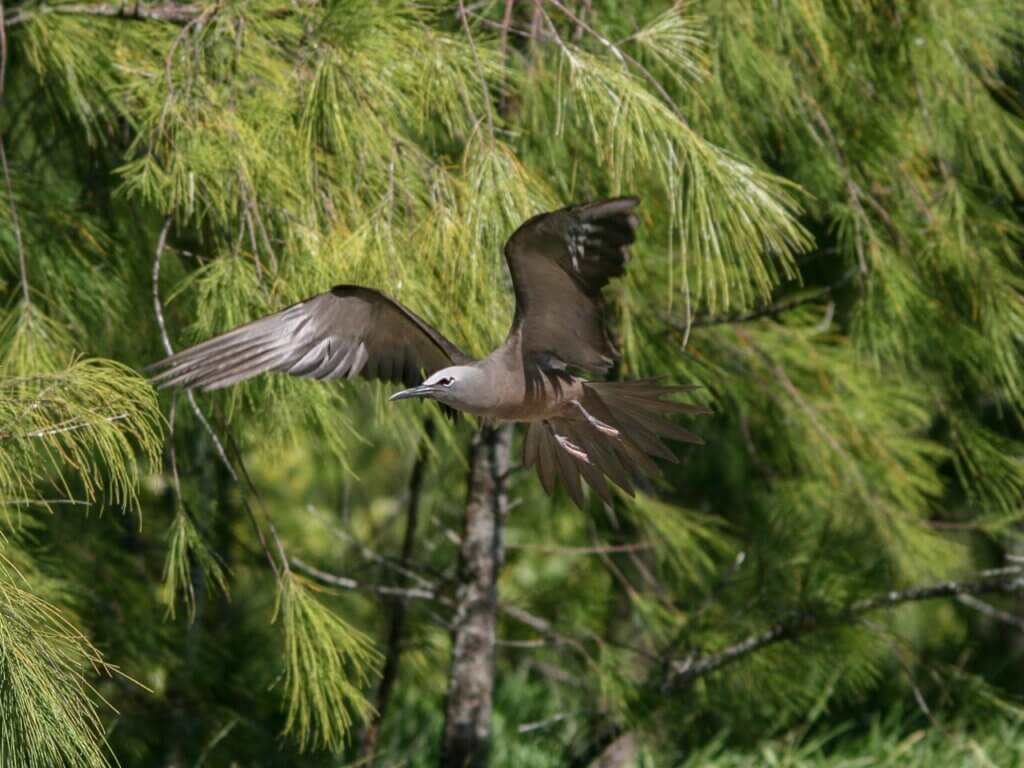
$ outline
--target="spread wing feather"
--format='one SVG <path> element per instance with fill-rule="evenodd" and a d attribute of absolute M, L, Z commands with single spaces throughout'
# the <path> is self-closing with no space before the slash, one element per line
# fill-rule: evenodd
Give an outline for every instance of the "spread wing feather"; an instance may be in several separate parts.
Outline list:
<path fill-rule="evenodd" d="M 631 197 L 623 197 L 567 208 L 533 217 L 516 230 L 504 248 L 515 291 L 516 311 L 511 334 L 519 334 L 524 364 L 528 373 L 539 368 L 555 375 L 569 366 L 601 374 L 608 370 L 617 354 L 605 330 L 601 292 L 610 279 L 622 275 L 629 257 L 628 246 L 634 242 L 637 220 L 633 211 L 640 201 Z"/>
<path fill-rule="evenodd" d="M 321 380 L 361 377 L 401 382 L 412 387 L 438 369 L 471 361 L 454 344 L 409 310 L 381 292 L 357 286 L 338 286 L 333 289 L 160 360 L 148 368 L 155 386 L 215 389 L 226 387 L 271 370 Z"/>

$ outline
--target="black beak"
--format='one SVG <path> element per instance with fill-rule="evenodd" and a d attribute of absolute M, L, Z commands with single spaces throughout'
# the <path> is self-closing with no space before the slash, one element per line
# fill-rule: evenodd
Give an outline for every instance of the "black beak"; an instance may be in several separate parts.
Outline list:
<path fill-rule="evenodd" d="M 400 391 L 390 396 L 389 400 L 392 401 L 418 397 L 430 397 L 436 388 L 431 385 L 421 385 Z"/>

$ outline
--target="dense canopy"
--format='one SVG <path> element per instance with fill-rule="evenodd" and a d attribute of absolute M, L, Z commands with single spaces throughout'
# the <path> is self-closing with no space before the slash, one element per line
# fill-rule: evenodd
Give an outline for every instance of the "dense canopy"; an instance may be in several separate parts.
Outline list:
<path fill-rule="evenodd" d="M 0 4 L 0 268 L 6 299 L 0 309 L 0 765 L 9 766 L 432 765 L 583 765 L 600 755 L 621 765 L 918 763 L 1011 764 L 1024 753 L 1020 722 L 1024 367 L 1022 220 L 1024 193 L 1024 15 L 1015 1 L 829 0 L 632 3 L 621 0 L 86 2 L 16 1 Z M 372 380 L 333 385 L 274 374 L 211 393 L 158 393 L 138 370 L 170 353 L 285 309 L 342 284 L 385 292 L 476 358 L 499 345 L 517 312 L 502 245 L 525 219 L 564 205 L 636 194 L 637 237 L 627 271 L 603 290 L 612 339 L 588 342 L 579 361 L 621 378 L 699 385 L 693 397 L 714 412 L 695 426 L 707 445 L 661 457 L 659 479 L 577 508 L 564 490 L 550 497 L 519 461 L 524 437 L 385 401 L 395 388 Z"/>

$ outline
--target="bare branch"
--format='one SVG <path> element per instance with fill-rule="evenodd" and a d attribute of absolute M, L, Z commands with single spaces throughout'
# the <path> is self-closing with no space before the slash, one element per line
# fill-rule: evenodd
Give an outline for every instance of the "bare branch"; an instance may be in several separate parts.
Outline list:
<path fill-rule="evenodd" d="M 159 285 L 162 254 L 166 245 L 166 241 L 172 221 L 172 217 L 168 215 L 165 219 L 157 244 L 152 273 L 152 293 L 155 313 L 163 346 L 167 355 L 173 354 L 173 349 L 167 332 L 160 293 Z M 190 389 L 185 391 L 187 399 L 194 414 L 199 422 L 210 437 L 216 451 L 234 481 L 239 483 L 239 477 L 227 457 L 223 445 L 194 399 L 193 393 Z"/>
<path fill-rule="evenodd" d="M 351 578 L 330 573 L 319 569 L 292 555 L 289 559 L 289 564 L 297 571 L 306 575 L 323 584 L 349 590 L 364 591 L 382 595 L 407 599 L 437 601 L 450 606 L 451 601 L 434 590 L 422 588 L 406 588 L 385 586 L 361 582 Z"/>
<path fill-rule="evenodd" d="M 631 543 L 633 544 L 585 546 L 575 547 L 571 546 L 516 544 L 505 545 L 507 550 L 521 550 L 556 554 L 570 556 L 598 555 L 605 554 L 628 553 L 652 550 L 654 545 L 646 543 Z"/>
<path fill-rule="evenodd" d="M 534 731 L 544 729 L 562 722 L 566 720 L 586 716 L 587 713 L 571 712 L 563 712 L 542 720 L 524 723 L 517 726 L 517 733 L 524 734 Z"/>
<path fill-rule="evenodd" d="M 1013 567 L 990 572 L 973 579 L 959 581 L 953 580 L 890 591 L 855 601 L 846 608 L 831 616 L 808 613 L 801 613 L 780 620 L 767 629 L 749 636 L 709 656 L 693 657 L 673 663 L 675 677 L 672 682 L 676 685 L 683 685 L 735 662 L 763 648 L 785 640 L 790 640 L 817 630 L 856 623 L 862 614 L 907 603 L 953 596 L 958 597 L 989 593 L 1012 593 L 1024 591 L 1024 568 Z"/>
<path fill-rule="evenodd" d="M 464 30 L 467 36 L 484 97 L 489 135 L 493 142 L 495 134 L 490 91 L 487 84 L 473 36 L 469 26 L 468 15 L 463 0 L 459 0 L 458 5 L 459 9 L 458 13 Z"/>
<path fill-rule="evenodd" d="M 1020 616 L 998 608 L 969 594 L 962 594 L 957 597 L 958 602 L 971 608 L 981 614 L 991 619 L 1014 627 L 1021 631 L 1024 631 L 1024 617 Z"/>
<path fill-rule="evenodd" d="M 160 293 L 160 282 L 161 261 L 167 238 L 173 219 L 167 214 L 158 239 L 152 272 L 152 293 L 154 308 L 163 346 L 168 356 L 174 353 L 167 332 Z M 275 574 L 279 577 L 289 570 L 289 561 L 282 542 L 269 516 L 265 515 L 268 529 L 275 544 L 279 562 L 275 559 L 254 509 L 243 493 L 243 503 L 255 529 L 262 548 Z M 239 475 L 229 458 L 222 442 L 197 404 L 192 390 L 186 390 L 186 397 L 197 420 L 209 436 L 219 458 L 231 477 L 236 483 L 245 488 Z M 244 465 L 239 464 L 250 488 L 255 488 L 245 471 Z"/>
<path fill-rule="evenodd" d="M 394 587 L 372 584 L 322 570 L 292 555 L 289 559 L 291 568 L 325 585 L 348 590 L 368 592 L 385 596 L 409 600 L 433 601 L 450 608 L 454 602 L 437 587 L 422 579 L 419 580 L 428 586 L 421 587 Z M 596 663 L 579 640 L 562 634 L 556 630 L 550 622 L 518 606 L 498 602 L 498 610 L 515 621 L 533 629 L 557 646 L 565 646 L 574 649 L 590 664 L 596 668 Z"/>
<path fill-rule="evenodd" d="M 700 317 L 693 319 L 690 326 L 697 327 L 744 323 L 779 314 L 809 304 L 815 303 L 830 295 L 836 290 L 844 285 L 857 275 L 859 270 L 855 267 L 848 270 L 835 282 L 821 288 L 808 295 L 793 299 L 785 299 L 745 313 Z M 684 331 L 686 325 L 669 317 L 666 322 L 675 330 Z"/>
<path fill-rule="evenodd" d="M 511 26 L 513 10 L 514 10 L 515 0 L 506 0 L 499 33 L 499 45 L 502 61 L 506 59 L 508 41 L 508 37 Z"/>
<path fill-rule="evenodd" d="M 503 603 L 499 603 L 498 608 L 504 614 L 518 622 L 533 629 L 557 645 L 564 645 L 575 650 L 592 666 L 596 669 L 597 665 L 581 642 L 558 632 L 550 622 L 516 606 Z"/>
<path fill-rule="evenodd" d="M 197 4 L 162 3 L 156 4 L 145 4 L 135 2 L 119 4 L 107 3 L 85 4 L 68 4 L 48 6 L 41 12 L 74 15 L 83 15 L 143 21 L 159 21 L 177 24 L 186 24 L 201 14 L 205 8 Z M 32 18 L 33 12 L 23 11 L 13 15 L 6 20 L 6 26 L 13 26 Z"/>
<path fill-rule="evenodd" d="M 76 431 L 93 426 L 95 422 L 82 418 L 77 418 L 45 428 L 21 434 L 7 435 L 0 436 L 1 439 L 43 438 Z M 101 419 L 105 423 L 111 423 L 124 420 L 129 416 L 125 412 Z"/>

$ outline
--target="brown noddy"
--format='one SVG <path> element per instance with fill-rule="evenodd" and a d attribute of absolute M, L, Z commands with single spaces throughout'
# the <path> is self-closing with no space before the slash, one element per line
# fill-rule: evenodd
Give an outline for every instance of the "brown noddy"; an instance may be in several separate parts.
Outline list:
<path fill-rule="evenodd" d="M 545 491 L 551 496 L 558 477 L 578 507 L 583 507 L 582 477 L 605 502 L 612 502 L 607 479 L 632 495 L 635 476 L 659 471 L 652 458 L 678 461 L 662 438 L 700 444 L 700 437 L 664 418 L 671 413 L 709 413 L 707 407 L 664 399 L 694 386 L 664 386 L 653 380 L 609 382 L 587 380 L 586 374 L 606 374 L 617 356 L 605 328 L 601 291 L 611 278 L 623 275 L 637 224 L 635 197 L 622 197 L 570 207 L 532 217 L 516 230 L 504 247 L 516 299 L 513 325 L 503 344 L 482 360 L 473 360 L 429 324 L 395 300 L 372 288 L 342 285 L 172 355 L 150 366 L 155 386 L 220 389 L 272 370 L 322 380 L 359 377 L 401 382 L 407 387 L 389 399 L 431 398 L 451 408 L 498 421 L 526 422 L 522 464 L 536 467 Z"/>

